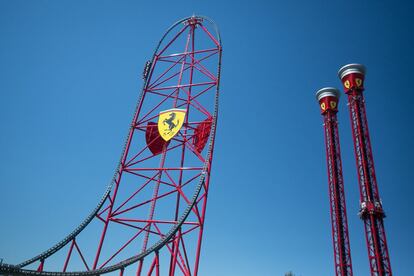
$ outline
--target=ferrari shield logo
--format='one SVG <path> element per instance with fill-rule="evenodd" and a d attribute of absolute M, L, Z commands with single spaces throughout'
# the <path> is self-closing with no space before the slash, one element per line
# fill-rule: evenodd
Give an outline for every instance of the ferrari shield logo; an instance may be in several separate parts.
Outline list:
<path fill-rule="evenodd" d="M 161 137 L 166 141 L 168 141 L 174 137 L 182 127 L 186 113 L 186 109 L 168 109 L 170 110 L 166 110 L 159 113 L 158 126 L 158 130 L 160 134 Z"/>
<path fill-rule="evenodd" d="M 348 89 L 350 88 L 350 82 L 351 81 L 347 80 L 344 82 L 344 86 Z"/>

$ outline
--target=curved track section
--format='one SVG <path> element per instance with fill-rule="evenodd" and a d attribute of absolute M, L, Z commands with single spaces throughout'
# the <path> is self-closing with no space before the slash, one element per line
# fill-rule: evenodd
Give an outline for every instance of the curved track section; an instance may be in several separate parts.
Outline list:
<path fill-rule="evenodd" d="M 205 16 L 192 16 L 178 21 L 168 29 L 156 47 L 151 61 L 147 62 L 144 71 L 144 83 L 122 153 L 113 178 L 96 207 L 77 228 L 62 240 L 42 253 L 17 265 L 0 264 L 0 272 L 5 275 L 96 275 L 108 273 L 119 275 L 197 275 L 199 262 L 216 129 L 222 48 L 220 36 L 216 24 Z M 176 134 L 167 142 L 159 136 L 163 129 L 172 137 L 170 129 L 177 128 Z M 171 114 L 177 111 L 184 115 L 176 118 Z M 170 117 L 160 117 L 165 113 Z"/>

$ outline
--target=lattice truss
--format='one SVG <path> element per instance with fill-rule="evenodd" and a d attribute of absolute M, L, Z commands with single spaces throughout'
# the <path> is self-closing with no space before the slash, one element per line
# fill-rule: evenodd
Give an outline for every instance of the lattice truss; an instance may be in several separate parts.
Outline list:
<path fill-rule="evenodd" d="M 341 159 L 339 138 L 337 117 L 336 113 L 329 111 L 324 115 L 325 136 L 327 157 L 328 177 L 331 216 L 334 253 L 335 276 L 353 276 L 348 227 L 346 209 L 345 195 Z"/>
<path fill-rule="evenodd" d="M 152 60 L 147 63 L 144 72 L 144 84 L 120 160 L 112 182 L 98 206 L 87 219 L 64 240 L 38 256 L 24 262 L 14 268 L 29 269 L 47 275 L 59 275 L 63 273 L 46 274 L 46 271 L 83 271 L 84 274 L 111 273 L 118 275 L 197 275 L 210 179 L 211 166 L 217 115 L 221 51 L 220 38 L 214 24 L 209 19 L 194 16 L 178 22 L 169 29 L 157 47 Z M 181 130 L 167 143 L 160 137 L 157 127 L 159 112 L 173 108 L 185 109 L 186 113 Z M 213 33 L 206 27 L 205 23 L 212 23 Z"/>
<path fill-rule="evenodd" d="M 385 216 L 378 190 L 371 145 L 366 113 L 364 98 L 361 91 L 357 90 L 349 92 L 348 96 L 354 142 L 359 184 L 360 188 L 360 198 L 361 206 L 360 217 L 364 220 L 364 224 L 367 244 L 371 275 L 378 276 L 392 275 L 389 255 L 383 220 Z"/>

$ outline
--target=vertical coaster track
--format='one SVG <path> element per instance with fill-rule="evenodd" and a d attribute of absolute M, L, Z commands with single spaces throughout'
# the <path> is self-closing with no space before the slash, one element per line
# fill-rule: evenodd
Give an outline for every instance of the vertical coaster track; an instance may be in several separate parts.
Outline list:
<path fill-rule="evenodd" d="M 197 275 L 210 178 L 218 110 L 218 101 L 222 47 L 219 32 L 213 21 L 203 16 L 193 16 L 180 20 L 168 29 L 157 46 L 151 61 L 147 62 L 144 71 L 144 85 L 141 92 L 121 157 L 112 180 L 97 206 L 77 228 L 61 241 L 42 253 L 17 265 L 0 264 L 0 275 L 96 275 L 108 273 L 116 275 Z M 178 132 L 167 141 L 161 137 L 160 127 L 177 127 Z M 177 119 L 172 114 L 176 109 L 186 115 Z M 160 121 L 161 115 L 170 112 L 170 116 Z"/>

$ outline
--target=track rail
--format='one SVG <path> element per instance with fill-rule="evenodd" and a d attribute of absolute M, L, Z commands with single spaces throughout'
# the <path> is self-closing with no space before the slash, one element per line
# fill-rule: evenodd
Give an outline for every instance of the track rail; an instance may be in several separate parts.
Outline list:
<path fill-rule="evenodd" d="M 172 25 L 165 33 L 159 42 L 153 54 L 150 64 L 153 64 L 157 53 L 165 38 L 175 27 L 192 19 L 196 19 L 209 22 L 213 26 L 219 46 L 217 72 L 217 82 L 214 100 L 214 105 L 211 129 L 208 145 L 208 149 L 200 178 L 195 188 L 193 196 L 190 202 L 180 216 L 177 223 L 159 240 L 142 252 L 136 255 L 119 262 L 113 265 L 102 268 L 87 271 L 67 272 L 38 271 L 23 268 L 38 261 L 42 262 L 46 259 L 54 254 L 64 247 L 81 233 L 85 229 L 101 210 L 109 196 L 114 186 L 116 178 L 122 162 L 122 157 L 125 153 L 128 141 L 128 135 L 122 151 L 121 158 L 115 170 L 114 176 L 108 186 L 96 207 L 93 210 L 72 232 L 60 241 L 48 249 L 34 257 L 27 260 L 17 265 L 6 264 L 4 263 L 0 265 L 0 271 L 1 275 L 47 275 L 51 276 L 80 275 L 98 275 L 120 270 L 122 271 L 127 267 L 141 260 L 152 253 L 157 252 L 166 245 L 177 232 L 186 220 L 195 204 L 196 204 L 205 181 L 209 163 L 212 157 L 215 136 L 218 111 L 218 102 L 221 67 L 221 57 L 222 47 L 220 34 L 216 24 L 210 18 L 203 16 L 193 16 L 181 19 Z M 145 91 L 148 86 L 148 78 L 144 77 L 144 82 L 142 90 L 137 102 L 132 122 L 128 134 L 134 126 L 134 120 L 137 116 Z"/>

